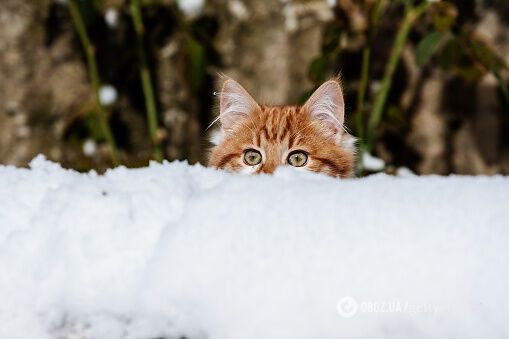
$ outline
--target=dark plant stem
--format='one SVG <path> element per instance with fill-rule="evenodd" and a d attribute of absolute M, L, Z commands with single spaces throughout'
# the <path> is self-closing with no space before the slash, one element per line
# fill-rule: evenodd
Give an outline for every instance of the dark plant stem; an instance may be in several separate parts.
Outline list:
<path fill-rule="evenodd" d="M 381 87 L 376 96 L 367 129 L 367 149 L 371 151 L 375 138 L 375 132 L 381 120 L 383 111 L 385 107 L 388 95 L 391 87 L 394 74 L 401 57 L 402 52 L 407 41 L 411 29 L 416 21 L 428 8 L 432 3 L 428 1 L 424 1 L 416 7 L 409 4 L 407 4 L 405 16 L 396 36 L 385 71 L 384 76 L 382 80 Z"/>
<path fill-rule="evenodd" d="M 114 166 L 120 164 L 118 152 L 114 137 L 108 122 L 108 119 L 106 111 L 100 100 L 99 91 L 100 93 L 101 80 L 99 74 L 97 63 L 95 46 L 91 42 L 88 34 L 76 0 L 69 0 L 69 8 L 73 23 L 78 33 L 81 42 L 86 53 L 89 76 L 91 80 L 97 107 L 97 114 L 100 127 L 103 134 L 110 149 L 112 159 Z"/>
<path fill-rule="evenodd" d="M 365 100 L 367 87 L 369 79 L 369 68 L 371 56 L 371 46 L 368 45 L 363 49 L 362 56 L 362 65 L 359 89 L 357 97 L 356 121 L 357 129 L 357 136 L 360 140 L 364 139 L 364 119 L 365 104 L 364 106 Z"/>
<path fill-rule="evenodd" d="M 357 129 L 357 136 L 362 139 L 364 135 L 363 115 L 365 110 L 365 103 L 366 93 L 369 81 L 369 76 L 371 57 L 371 48 L 374 37 L 377 31 L 380 16 L 385 4 L 385 0 L 377 0 L 370 19 L 370 25 L 368 35 L 368 40 L 365 47 L 363 48 L 360 81 L 357 99 L 356 117 Z"/>
<path fill-rule="evenodd" d="M 143 43 L 145 30 L 141 13 L 140 4 L 140 0 L 131 0 L 130 5 L 131 13 L 136 33 L 136 45 L 140 63 L 140 74 L 145 101 L 149 131 L 154 147 L 153 155 L 156 161 L 162 162 L 163 158 L 163 155 L 160 138 L 158 138 L 158 116 L 154 91 L 152 80 Z"/>
<path fill-rule="evenodd" d="M 509 90 L 501 74 L 497 71 L 493 71 L 493 73 L 496 79 L 497 79 L 497 83 L 501 94 L 505 104 L 505 109 L 508 110 L 509 108 Z"/>
<path fill-rule="evenodd" d="M 355 115 L 355 120 L 357 128 L 357 136 L 360 141 L 359 155 L 361 158 L 365 147 L 364 134 L 365 136 L 364 129 L 365 129 L 364 122 L 365 104 L 367 88 L 368 88 L 370 68 L 371 58 L 371 49 L 374 37 L 377 31 L 380 16 L 385 6 L 385 0 L 377 0 L 370 19 L 370 23 L 368 35 L 368 40 L 365 47 L 363 48 L 360 80 L 357 98 L 357 105 Z M 361 174 L 363 170 L 362 165 L 362 161 L 358 161 L 358 170 Z"/>

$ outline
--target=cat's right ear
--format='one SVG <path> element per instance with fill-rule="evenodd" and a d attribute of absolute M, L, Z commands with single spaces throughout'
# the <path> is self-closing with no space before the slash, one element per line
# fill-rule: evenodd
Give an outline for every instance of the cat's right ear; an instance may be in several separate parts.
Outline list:
<path fill-rule="evenodd" d="M 227 132 L 232 130 L 237 124 L 248 117 L 255 111 L 259 109 L 259 106 L 247 91 L 237 82 L 231 79 L 227 79 L 223 84 L 220 96 L 220 113 L 219 118 L 223 131 Z"/>

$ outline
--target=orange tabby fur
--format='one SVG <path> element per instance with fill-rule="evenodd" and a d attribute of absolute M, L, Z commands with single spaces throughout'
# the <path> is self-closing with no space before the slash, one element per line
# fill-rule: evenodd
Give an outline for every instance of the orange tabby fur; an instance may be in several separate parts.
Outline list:
<path fill-rule="evenodd" d="M 317 90 L 304 106 L 274 106 L 258 105 L 240 85 L 229 78 L 224 84 L 221 96 L 221 110 L 219 119 L 222 125 L 223 140 L 211 151 L 209 162 L 211 166 L 230 171 L 252 173 L 273 173 L 278 166 L 287 164 L 288 154 L 296 149 L 307 153 L 308 161 L 302 168 L 336 177 L 349 177 L 353 174 L 354 152 L 348 147 L 344 146 L 346 139 L 351 138 L 344 132 L 343 125 L 344 106 L 340 83 L 335 80 L 328 81 Z M 250 148 L 260 152 L 263 160 L 259 165 L 249 166 L 243 161 L 244 152 Z"/>

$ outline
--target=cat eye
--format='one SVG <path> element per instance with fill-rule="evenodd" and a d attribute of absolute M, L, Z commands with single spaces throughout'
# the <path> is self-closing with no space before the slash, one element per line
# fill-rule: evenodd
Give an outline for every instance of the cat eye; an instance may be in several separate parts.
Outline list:
<path fill-rule="evenodd" d="M 305 152 L 301 151 L 294 151 L 289 154 L 289 155 L 287 159 L 288 164 L 295 167 L 300 167 L 304 166 L 307 162 L 308 158 L 308 156 Z"/>
<path fill-rule="evenodd" d="M 244 151 L 244 163 L 249 166 L 254 166 L 260 164 L 262 160 L 262 156 L 260 152 L 256 150 L 252 149 L 251 149 Z"/>

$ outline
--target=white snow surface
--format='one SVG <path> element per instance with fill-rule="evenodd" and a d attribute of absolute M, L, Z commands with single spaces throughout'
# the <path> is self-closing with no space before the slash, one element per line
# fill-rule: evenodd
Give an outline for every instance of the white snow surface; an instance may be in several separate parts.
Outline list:
<path fill-rule="evenodd" d="M 116 168 L 103 175 L 78 173 L 37 157 L 28 169 L 0 166 L 0 338 L 74 338 L 100 339 L 133 338 L 283 339 L 392 338 L 509 338 L 509 179 L 505 177 L 393 177 L 377 175 L 362 179 L 339 180 L 283 167 L 272 176 L 236 175 L 179 162 L 150 165 L 141 169 Z"/>

